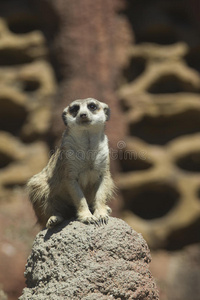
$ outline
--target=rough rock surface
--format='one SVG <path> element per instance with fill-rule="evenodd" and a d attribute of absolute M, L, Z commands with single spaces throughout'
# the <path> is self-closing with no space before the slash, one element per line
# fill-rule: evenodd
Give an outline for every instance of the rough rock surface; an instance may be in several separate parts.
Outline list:
<path fill-rule="evenodd" d="M 147 245 L 142 236 L 131 229 L 124 221 L 114 218 L 110 218 L 108 224 L 98 227 L 94 225 L 86 225 L 77 221 L 65 222 L 54 229 L 41 231 L 37 236 L 33 245 L 32 252 L 28 259 L 25 275 L 27 282 L 27 286 L 24 290 L 20 300 L 27 299 L 58 299 L 61 297 L 72 299 L 88 299 L 86 300 L 99 299 L 158 299 L 157 289 L 148 267 L 150 260 L 150 253 Z"/>

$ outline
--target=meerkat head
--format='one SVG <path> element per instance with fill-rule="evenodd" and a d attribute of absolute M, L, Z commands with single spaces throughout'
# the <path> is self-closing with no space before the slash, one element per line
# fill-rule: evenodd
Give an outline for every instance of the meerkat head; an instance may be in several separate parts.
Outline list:
<path fill-rule="evenodd" d="M 104 103 L 92 98 L 88 98 L 86 99 L 82 99 L 73 101 L 69 106 L 64 109 L 62 116 L 65 125 L 71 128 L 76 126 L 80 129 L 82 128 L 86 129 L 92 126 L 104 126 L 105 122 L 109 120 L 110 114 L 110 110 L 107 104 Z"/>

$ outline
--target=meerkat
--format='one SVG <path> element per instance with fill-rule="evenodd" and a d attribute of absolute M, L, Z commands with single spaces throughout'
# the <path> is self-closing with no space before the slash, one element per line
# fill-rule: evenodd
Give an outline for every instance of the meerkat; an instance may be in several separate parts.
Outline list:
<path fill-rule="evenodd" d="M 106 224 L 111 210 L 107 204 L 113 193 L 114 188 L 114 184 L 110 173 L 108 139 L 105 133 L 105 122 L 109 120 L 110 112 L 108 105 L 93 98 L 88 98 L 74 101 L 64 109 L 62 116 L 66 128 L 63 134 L 60 147 L 58 147 L 56 151 L 51 157 L 46 167 L 39 173 L 31 178 L 27 185 L 29 196 L 36 214 L 39 223 L 43 226 L 50 228 L 60 223 L 65 219 L 68 219 L 76 215 L 77 219 L 84 223 L 88 223 Z"/>

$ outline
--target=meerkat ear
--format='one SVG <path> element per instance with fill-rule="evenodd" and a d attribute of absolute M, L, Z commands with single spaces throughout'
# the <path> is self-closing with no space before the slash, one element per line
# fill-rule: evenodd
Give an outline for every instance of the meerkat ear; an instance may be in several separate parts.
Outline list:
<path fill-rule="evenodd" d="M 68 111 L 68 107 L 67 107 L 63 110 L 62 117 L 63 121 L 66 126 L 67 126 L 67 120 L 66 115 Z"/>
<path fill-rule="evenodd" d="M 106 116 L 106 120 L 107 122 L 110 118 L 110 114 L 111 112 L 109 107 L 107 106 L 109 105 L 105 105 L 104 107 L 104 111 Z"/>

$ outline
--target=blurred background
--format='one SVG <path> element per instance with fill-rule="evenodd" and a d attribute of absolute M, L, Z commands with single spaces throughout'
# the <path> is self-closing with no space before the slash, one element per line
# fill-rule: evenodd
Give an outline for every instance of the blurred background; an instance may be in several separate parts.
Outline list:
<path fill-rule="evenodd" d="M 137 231 L 142 233 L 152 252 L 151 271 L 157 282 L 161 300 L 193 300 L 200 299 L 200 52 L 200 2 L 196 0 L 49 0 L 0 0 L 0 7 L 0 299 L 17 299 L 25 285 L 23 274 L 25 265 L 33 240 L 39 229 L 25 190 L 26 181 L 45 166 L 51 153 L 59 143 L 64 126 L 61 119 L 62 110 L 73 100 L 79 98 L 93 97 L 110 105 L 113 116 L 107 125 L 111 154 L 111 170 L 118 188 L 118 194 L 111 204 L 114 216 L 122 218 Z"/>

